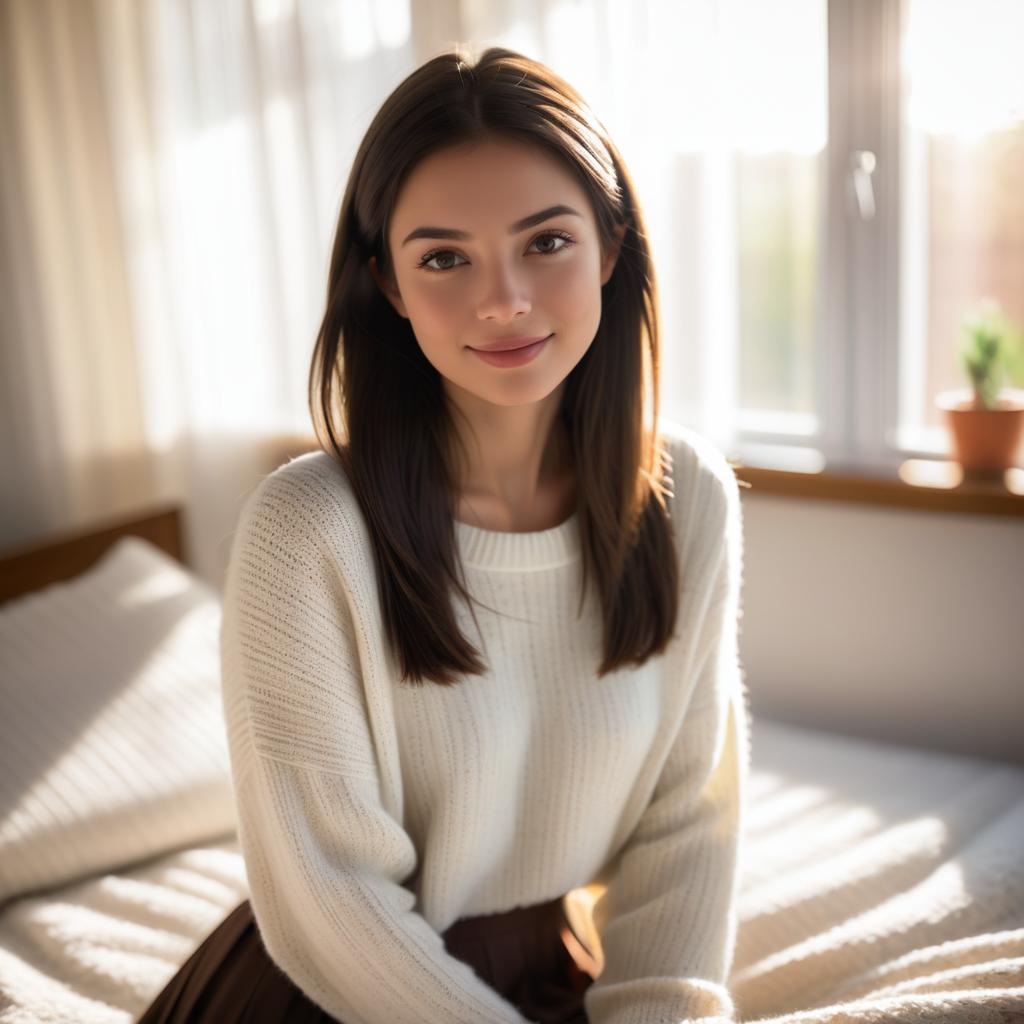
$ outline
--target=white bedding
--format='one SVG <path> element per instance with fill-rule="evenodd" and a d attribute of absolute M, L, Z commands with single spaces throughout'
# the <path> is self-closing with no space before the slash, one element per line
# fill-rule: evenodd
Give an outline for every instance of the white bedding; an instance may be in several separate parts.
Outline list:
<path fill-rule="evenodd" d="M 177 969 L 215 926 L 248 895 L 244 866 L 233 835 L 216 842 L 161 856 L 131 869 L 105 874 L 40 895 L 20 898 L 0 913 L 0 1020 L 7 1022 L 76 1022 L 128 1024 L 137 1019 Z"/>
<path fill-rule="evenodd" d="M 221 608 L 217 592 L 153 545 L 137 537 L 123 537 L 86 573 L 22 597 L 0 609 L 0 902 L 124 866 L 234 831 L 236 818 L 220 696 L 219 639 Z"/>
<path fill-rule="evenodd" d="M 769 1020 L 774 1024 L 896 1022 L 1024 1022 L 1024 767 L 876 744 L 757 719 L 752 723 L 753 763 L 746 814 L 738 944 L 732 982 L 742 1021 Z M 244 866 L 232 836 L 157 858 L 146 863 L 13 902 L 0 915 L 0 1021 L 132 1023 L 202 940 L 247 894 Z M 589 896 L 580 889 L 573 903 L 585 908 Z"/>

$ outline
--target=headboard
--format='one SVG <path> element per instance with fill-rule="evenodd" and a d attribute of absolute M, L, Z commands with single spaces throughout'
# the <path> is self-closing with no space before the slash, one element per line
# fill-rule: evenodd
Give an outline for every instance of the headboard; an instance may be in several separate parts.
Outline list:
<path fill-rule="evenodd" d="M 146 539 L 185 565 L 181 516 L 182 508 L 179 504 L 169 503 L 149 508 L 135 515 L 103 521 L 88 528 L 69 531 L 23 546 L 0 552 L 0 604 L 50 584 L 74 577 L 88 569 L 121 537 L 132 535 Z"/>

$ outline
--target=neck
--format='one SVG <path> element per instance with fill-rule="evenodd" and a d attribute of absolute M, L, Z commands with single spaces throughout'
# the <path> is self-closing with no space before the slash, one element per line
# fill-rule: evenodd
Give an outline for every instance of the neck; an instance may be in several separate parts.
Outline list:
<path fill-rule="evenodd" d="M 497 406 L 453 387 L 447 390 L 457 434 L 453 464 L 459 517 L 468 510 L 468 521 L 477 520 L 477 525 L 494 528 L 495 524 L 536 524 L 521 527 L 541 529 L 552 517 L 561 522 L 571 504 L 572 457 L 568 434 L 558 415 L 564 384 L 538 403 L 516 406 Z"/>

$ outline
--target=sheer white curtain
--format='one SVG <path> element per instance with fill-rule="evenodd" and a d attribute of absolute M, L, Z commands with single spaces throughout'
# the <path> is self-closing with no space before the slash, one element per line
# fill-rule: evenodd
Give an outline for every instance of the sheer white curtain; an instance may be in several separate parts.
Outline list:
<path fill-rule="evenodd" d="M 331 235 L 354 149 L 381 100 L 410 69 L 456 36 L 444 3 L 417 11 L 404 0 L 302 2 L 280 0 L 5 0 L 0 6 L 0 309 L 0 402 L 2 514 L 0 546 L 7 547 L 172 498 L 185 503 L 190 557 L 201 573 L 219 584 L 241 498 L 258 478 L 285 458 L 289 435 L 309 433 L 305 376 L 322 308 Z"/>
<path fill-rule="evenodd" d="M 735 425 L 736 296 L 731 143 L 721 125 L 729 3 L 711 0 L 683 5 L 655 0 L 554 2 L 345 0 L 6 0 L 0 6 L 0 488 L 0 547 L 14 545 L 170 498 L 185 504 L 190 560 L 209 581 L 220 584 L 239 505 L 256 480 L 288 456 L 290 436 L 309 433 L 305 374 L 322 310 L 330 240 L 351 160 L 369 120 L 391 88 L 417 64 L 455 43 L 511 46 L 548 63 L 581 89 L 609 129 L 634 174 L 646 216 L 660 284 L 664 329 L 663 411 L 692 424 L 729 449 Z"/>

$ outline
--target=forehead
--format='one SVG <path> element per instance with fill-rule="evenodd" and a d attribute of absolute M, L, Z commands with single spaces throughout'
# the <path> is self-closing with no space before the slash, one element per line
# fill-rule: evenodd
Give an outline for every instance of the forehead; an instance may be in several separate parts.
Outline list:
<path fill-rule="evenodd" d="M 434 152 L 417 164 L 399 191 L 391 223 L 391 237 L 426 224 L 481 232 L 493 227 L 502 233 L 515 220 L 557 203 L 571 205 L 590 219 L 591 215 L 586 192 L 572 172 L 556 157 L 537 145 L 505 140 L 489 140 L 456 145 Z"/>

